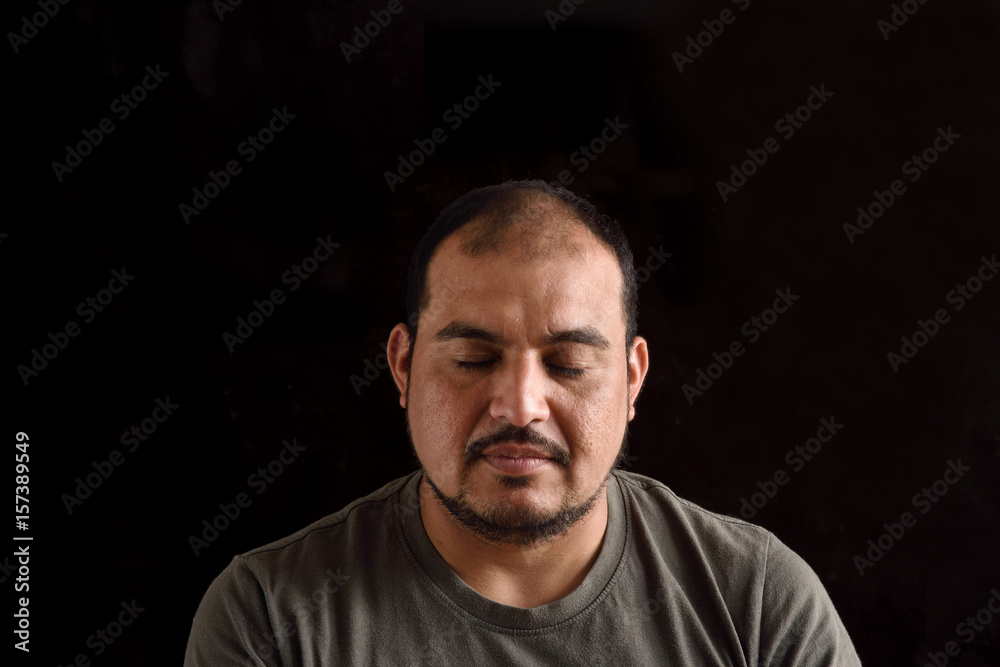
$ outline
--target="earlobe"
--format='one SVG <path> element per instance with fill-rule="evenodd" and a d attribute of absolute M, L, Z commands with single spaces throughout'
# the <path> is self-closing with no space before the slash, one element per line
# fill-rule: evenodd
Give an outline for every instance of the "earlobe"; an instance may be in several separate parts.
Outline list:
<path fill-rule="evenodd" d="M 644 382 L 649 366 L 649 360 L 647 344 L 645 340 L 641 337 L 637 336 L 633 341 L 628 360 L 631 372 L 631 379 L 629 385 L 629 422 L 633 419 L 636 413 L 635 404 Z"/>
<path fill-rule="evenodd" d="M 406 409 L 407 385 L 409 381 L 410 367 L 411 362 L 409 350 L 409 328 L 404 324 L 400 323 L 395 326 L 390 334 L 386 352 L 389 362 L 389 367 L 400 394 L 400 406 Z"/>

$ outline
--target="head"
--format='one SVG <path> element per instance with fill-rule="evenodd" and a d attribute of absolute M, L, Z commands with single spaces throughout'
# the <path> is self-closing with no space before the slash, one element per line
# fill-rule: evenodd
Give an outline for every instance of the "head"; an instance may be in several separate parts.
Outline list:
<path fill-rule="evenodd" d="M 627 356 L 638 329 L 638 286 L 633 255 L 625 235 L 616 221 L 598 211 L 590 202 L 559 186 L 540 180 L 525 180 L 507 182 L 472 190 L 445 207 L 417 245 L 409 264 L 405 306 L 408 314 L 409 336 L 409 359 L 413 356 L 421 314 L 431 306 L 431 294 L 428 284 L 428 270 L 431 259 L 445 239 L 474 221 L 480 223 L 462 250 L 471 256 L 481 256 L 489 251 L 498 252 L 504 242 L 517 244 L 519 239 L 507 239 L 507 232 L 532 204 L 547 200 L 562 205 L 569 216 L 585 227 L 613 253 L 622 277 L 620 300 L 625 327 L 624 345 Z M 439 300 L 455 297 L 454 287 L 462 282 L 459 276 L 454 284 L 439 286 Z M 521 239 L 524 257 L 529 258 L 533 251 L 529 244 L 533 239 L 530 232 Z"/>
<path fill-rule="evenodd" d="M 572 193 L 540 181 L 521 181 L 472 190 L 444 209 L 417 247 L 410 265 L 407 299 L 409 323 L 394 327 L 388 346 L 390 366 L 407 413 L 407 429 L 430 488 L 453 519 L 486 540 L 523 546 L 552 539 L 582 519 L 602 496 L 609 473 L 624 455 L 629 421 L 648 366 L 646 342 L 637 335 L 637 286 L 631 251 L 618 224 Z"/>

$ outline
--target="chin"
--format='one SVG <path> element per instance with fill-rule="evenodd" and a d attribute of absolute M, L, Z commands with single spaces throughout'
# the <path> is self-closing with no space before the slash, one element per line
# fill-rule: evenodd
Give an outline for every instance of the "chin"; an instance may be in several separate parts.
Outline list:
<path fill-rule="evenodd" d="M 492 483 L 486 488 L 475 486 L 469 489 L 469 498 L 474 499 L 478 497 L 484 505 L 503 505 L 520 508 L 524 511 L 536 511 L 543 514 L 558 509 L 566 500 L 566 489 L 561 486 L 546 485 L 537 475 L 524 475 L 514 476 L 491 474 Z"/>
<path fill-rule="evenodd" d="M 516 476 L 497 474 L 493 474 L 494 479 L 500 487 L 511 490 L 525 489 L 531 487 L 535 481 L 534 476 L 526 475 Z"/>

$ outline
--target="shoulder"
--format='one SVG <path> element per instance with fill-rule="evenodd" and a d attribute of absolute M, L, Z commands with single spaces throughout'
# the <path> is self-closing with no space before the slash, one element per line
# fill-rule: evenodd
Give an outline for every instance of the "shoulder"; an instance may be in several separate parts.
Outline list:
<path fill-rule="evenodd" d="M 694 590 L 705 587 L 722 595 L 731 614 L 749 621 L 746 635 L 755 637 L 761 664 L 860 665 L 850 639 L 823 584 L 808 563 L 767 529 L 730 516 L 710 511 L 678 496 L 662 482 L 630 472 L 615 471 L 616 476 L 629 505 L 636 547 L 651 566 L 671 570 L 684 587 Z"/>
<path fill-rule="evenodd" d="M 314 542 L 327 540 L 336 534 L 350 529 L 353 523 L 392 511 L 390 502 L 415 473 L 392 481 L 370 494 L 355 500 L 340 510 L 316 521 L 285 537 L 240 554 L 244 558 L 250 561 L 269 558 L 284 551 L 311 547 Z"/>
<path fill-rule="evenodd" d="M 378 542 L 390 540 L 394 536 L 392 520 L 396 515 L 394 503 L 399 492 L 417 472 L 395 480 L 366 496 L 357 499 L 338 511 L 314 522 L 285 537 L 238 555 L 235 560 L 240 561 L 264 584 L 291 571 L 302 572 L 305 565 L 338 564 L 360 552 L 363 543 L 369 548 L 379 548 Z M 314 571 L 323 572 L 325 568 L 310 568 Z"/>
<path fill-rule="evenodd" d="M 389 483 L 372 493 L 354 501 L 336 513 L 327 516 L 283 538 L 235 556 L 228 566 L 212 582 L 203 597 L 195 616 L 187 649 L 186 665 L 272 664 L 277 646 L 287 644 L 296 631 L 290 627 L 288 619 L 321 614 L 313 601 L 337 591 L 374 550 L 392 549 L 395 537 L 393 523 L 396 514 L 395 497 L 413 475 L 409 475 Z M 287 619 L 276 626 L 275 619 Z"/>
<path fill-rule="evenodd" d="M 711 511 L 681 497 L 660 481 L 631 472 L 616 470 L 615 474 L 633 510 L 631 517 L 641 525 L 637 531 L 644 527 L 670 542 L 679 542 L 693 549 L 701 556 L 714 562 L 707 565 L 716 570 L 715 563 L 727 570 L 740 569 L 762 586 L 792 588 L 805 584 L 814 585 L 820 583 L 809 565 L 797 554 L 767 529 L 735 517 Z"/>
<path fill-rule="evenodd" d="M 723 546 L 727 545 L 744 551 L 751 547 L 758 552 L 763 562 L 772 534 L 762 527 L 731 516 L 711 511 L 679 496 L 664 483 L 649 477 L 626 471 L 614 471 L 634 517 L 656 529 L 667 531 L 674 538 L 685 537 L 699 542 L 710 542 Z"/>

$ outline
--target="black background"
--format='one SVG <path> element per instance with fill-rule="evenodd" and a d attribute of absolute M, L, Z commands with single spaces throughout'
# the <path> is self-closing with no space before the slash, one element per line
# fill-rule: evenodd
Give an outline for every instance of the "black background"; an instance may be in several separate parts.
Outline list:
<path fill-rule="evenodd" d="M 621 221 L 640 267 L 658 247 L 673 255 L 640 287 L 640 332 L 650 344 L 651 366 L 631 427 L 631 470 L 662 480 L 682 496 L 719 513 L 738 515 L 741 501 L 781 469 L 791 477 L 753 518 L 802 555 L 825 583 L 866 665 L 923 665 L 950 640 L 962 647 L 958 665 L 1000 664 L 997 619 L 965 644 L 955 625 L 981 609 L 999 585 L 1000 281 L 989 282 L 958 312 L 945 296 L 997 251 L 998 47 L 996 3 L 928 1 L 886 40 L 877 25 L 894 11 L 882 2 L 680 3 L 587 1 L 554 27 L 546 16 L 558 3 L 402 3 L 403 10 L 348 62 L 341 49 L 385 2 L 243 2 L 221 16 L 211 3 L 70 1 L 9 58 L 8 203 L 0 241 L 6 300 L 4 332 L 10 400 L 4 400 L 8 447 L 18 430 L 31 437 L 31 664 L 69 664 L 82 652 L 97 664 L 180 665 L 193 613 L 206 587 L 235 554 L 284 536 L 415 468 L 394 383 L 386 370 L 357 392 L 350 379 L 377 361 L 392 326 L 403 319 L 405 269 L 411 249 L 441 207 L 472 187 L 514 178 L 573 176 L 572 188 Z M 692 404 L 681 390 L 741 333 L 742 324 L 771 304 L 779 287 L 801 298 Z M 288 298 L 233 354 L 221 337 L 276 287 Z M 231 159 L 241 159 L 242 172 L 187 225 L 177 209 Z M 842 227 L 898 177 L 908 189 L 853 245 Z M 16 369 L 71 319 L 83 329 L 27 386 Z M 715 185 L 772 136 L 781 148 L 724 203 Z M 254 502 L 196 557 L 188 540 L 242 491 Z M 952 319 L 896 373 L 886 358 L 941 307 Z M 438 126 L 449 138 L 392 191 L 384 175 Z M 907 510 L 917 523 L 861 576 L 853 560 Z M 916 183 L 901 173 L 901 164 L 931 144 L 941 126 L 961 136 Z M 258 496 L 246 481 L 292 438 L 308 449 Z M 928 513 L 915 512 L 911 499 L 959 459 L 972 468 Z M 133 598 L 146 611 L 99 657 L 86 642 Z M 238 155 L 237 146 L 283 108 L 296 117 L 251 164 Z M 117 448 L 125 461 L 70 515 L 62 498 Z M 132 453 L 118 439 L 167 396 L 181 407 Z M 783 457 L 832 416 L 845 427 L 796 473 Z M 280 277 L 328 235 L 341 246 L 293 293 Z M 87 325 L 75 311 L 123 266 L 136 279 Z M 59 182 L 51 166 L 108 116 L 116 128 Z M 672 56 L 728 7 L 736 18 L 680 73 Z M 455 130 L 441 116 L 489 74 L 501 85 Z M 834 95 L 788 140 L 773 127 L 821 85 Z M 157 65 L 170 74 L 122 121 L 109 108 Z M 629 126 L 582 172 L 570 157 L 616 117 Z M 22 0 L 10 6 L 9 32 L 39 8 Z M 12 600 L 14 573 L 0 574 Z"/>

